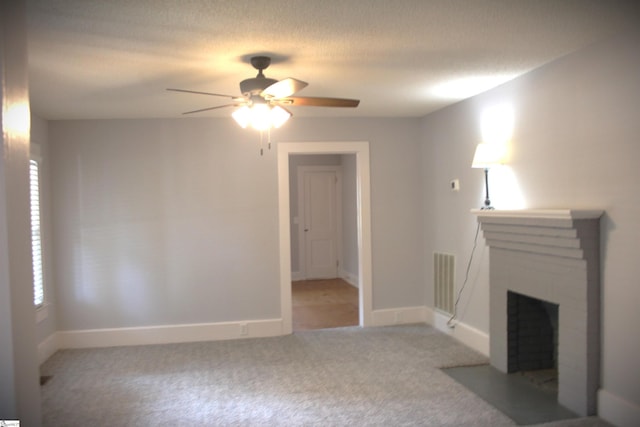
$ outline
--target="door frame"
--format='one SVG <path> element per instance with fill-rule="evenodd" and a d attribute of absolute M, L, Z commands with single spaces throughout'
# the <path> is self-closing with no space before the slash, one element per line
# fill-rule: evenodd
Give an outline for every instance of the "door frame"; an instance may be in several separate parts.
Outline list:
<path fill-rule="evenodd" d="M 370 169 L 369 142 L 278 142 L 276 146 L 278 151 L 277 163 L 278 171 L 279 211 L 280 298 L 282 327 L 282 334 L 292 334 L 291 260 L 290 211 L 289 160 L 290 154 L 356 154 L 357 205 L 358 264 L 359 268 L 358 280 L 359 298 L 359 326 L 373 326 L 372 311 L 372 260 L 371 237 Z"/>
<path fill-rule="evenodd" d="M 335 174 L 337 181 L 335 196 L 334 212 L 336 229 L 334 237 L 336 246 L 335 253 L 340 266 L 342 266 L 342 167 L 338 165 L 300 165 L 296 168 L 298 193 L 298 248 L 299 270 L 303 279 L 308 279 L 306 252 L 306 244 L 305 221 L 306 217 L 304 175 L 307 172 L 331 172 Z M 336 265 L 336 278 L 339 274 L 339 267 Z"/>

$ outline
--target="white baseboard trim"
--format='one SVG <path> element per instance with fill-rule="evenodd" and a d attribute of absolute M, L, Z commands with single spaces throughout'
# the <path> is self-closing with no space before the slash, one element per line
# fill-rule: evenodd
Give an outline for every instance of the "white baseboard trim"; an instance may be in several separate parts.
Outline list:
<path fill-rule="evenodd" d="M 462 322 L 457 321 L 454 328 L 450 328 L 447 324 L 450 317 L 449 315 L 434 310 L 430 308 L 426 308 L 427 312 L 427 323 L 431 324 L 435 329 L 452 336 L 464 344 L 473 349 L 488 357 L 490 352 L 490 343 L 488 334 Z"/>
<path fill-rule="evenodd" d="M 60 349 L 59 339 L 58 332 L 54 332 L 39 344 L 37 349 L 38 355 L 38 363 L 41 364 L 43 363 L 57 351 Z"/>
<path fill-rule="evenodd" d="M 293 281 L 297 281 L 304 280 L 305 278 L 300 271 L 292 271 L 291 274 L 291 280 Z"/>
<path fill-rule="evenodd" d="M 269 319 L 246 321 L 197 324 L 173 325 L 142 327 L 64 331 L 58 331 L 59 348 L 81 348 L 104 347 L 160 344 L 238 339 L 276 336 L 283 335 L 282 319 Z"/>
<path fill-rule="evenodd" d="M 604 389 L 598 390 L 598 416 L 608 422 L 618 427 L 634 427 L 640 425 L 640 406 L 626 400 Z"/>
<path fill-rule="evenodd" d="M 422 306 L 416 307 L 402 307 L 390 309 L 375 310 L 372 312 L 373 324 L 372 326 L 385 326 L 402 324 L 421 323 L 426 323 L 426 307 Z"/>
<path fill-rule="evenodd" d="M 339 277 L 351 285 L 357 288 L 359 287 L 359 277 L 344 270 L 340 269 L 338 275 L 339 273 Z"/>

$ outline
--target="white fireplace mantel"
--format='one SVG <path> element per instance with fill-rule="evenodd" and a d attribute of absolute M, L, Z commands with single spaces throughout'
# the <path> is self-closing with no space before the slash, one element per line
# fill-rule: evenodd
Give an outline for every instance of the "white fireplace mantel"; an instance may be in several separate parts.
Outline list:
<path fill-rule="evenodd" d="M 596 395 L 599 385 L 600 317 L 599 223 L 604 210 L 554 209 L 500 210 L 478 210 L 471 210 L 477 217 L 490 250 L 490 358 L 492 366 L 503 372 L 508 372 L 507 296 L 509 291 L 559 305 L 558 375 L 559 379 L 558 402 L 581 415 L 591 415 L 596 413 Z"/>
<path fill-rule="evenodd" d="M 584 224 L 596 223 L 603 214 L 603 210 L 547 209 L 505 210 L 486 210 L 478 209 L 471 212 L 477 216 L 482 226 L 486 242 L 489 247 L 515 251 L 528 252 L 541 255 L 559 257 L 563 259 L 583 259 L 585 255 L 584 250 L 596 244 L 592 238 L 599 229 Z"/>
<path fill-rule="evenodd" d="M 603 215 L 604 211 L 600 210 L 570 209 L 532 209 L 510 210 L 478 209 L 474 209 L 470 212 L 480 217 L 495 218 L 510 218 L 533 219 L 558 219 L 563 220 L 592 219 L 599 218 Z"/>

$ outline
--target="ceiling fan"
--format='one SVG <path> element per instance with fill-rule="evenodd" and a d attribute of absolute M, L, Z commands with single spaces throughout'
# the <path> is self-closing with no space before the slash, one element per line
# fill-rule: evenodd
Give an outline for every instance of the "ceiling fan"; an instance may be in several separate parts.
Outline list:
<path fill-rule="evenodd" d="M 259 71 L 256 77 L 243 80 L 240 83 L 241 96 L 236 96 L 198 91 L 170 88 L 166 89 L 170 91 L 181 92 L 229 98 L 233 101 L 227 104 L 189 111 L 182 114 L 189 114 L 229 107 L 241 107 L 232 114 L 235 119 L 243 128 L 250 124 L 260 130 L 272 127 L 278 127 L 292 115 L 285 107 L 292 106 L 343 107 L 355 107 L 359 106 L 359 100 L 340 98 L 316 97 L 306 97 L 292 96 L 306 87 L 309 83 L 293 78 L 287 78 L 279 81 L 265 76 L 263 72 L 271 64 L 271 58 L 266 56 L 253 56 L 250 61 L 253 67 Z M 273 120 L 252 120 L 251 113 L 255 116 L 259 115 L 263 117 L 272 116 Z"/>

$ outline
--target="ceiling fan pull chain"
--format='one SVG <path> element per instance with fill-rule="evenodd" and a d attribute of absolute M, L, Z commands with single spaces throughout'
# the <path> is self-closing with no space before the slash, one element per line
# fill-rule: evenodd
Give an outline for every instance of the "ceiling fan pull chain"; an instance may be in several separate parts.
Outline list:
<path fill-rule="evenodd" d="M 264 131 L 260 130 L 260 155 L 263 156 L 263 132 Z"/>
<path fill-rule="evenodd" d="M 267 133 L 268 131 L 268 149 L 271 150 L 271 128 L 268 128 Z"/>

